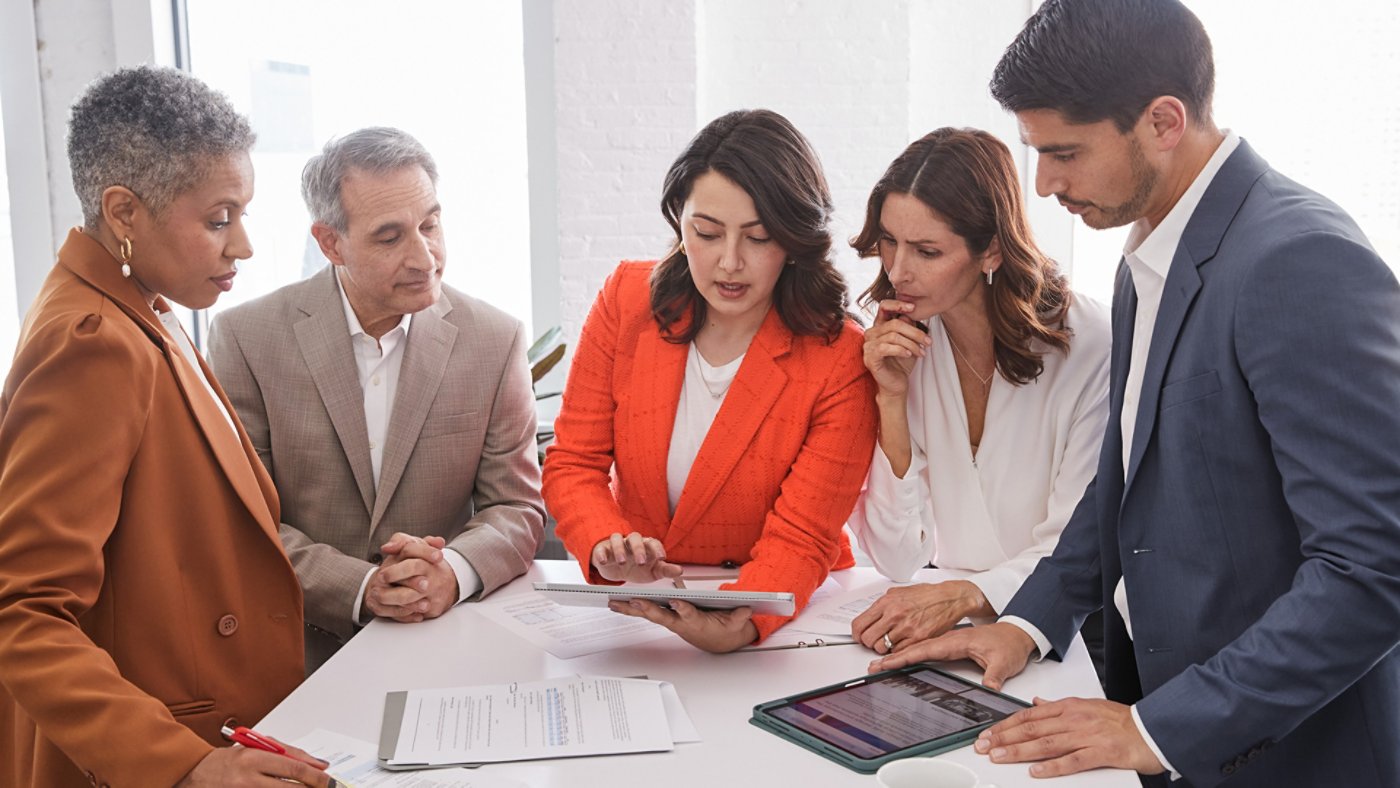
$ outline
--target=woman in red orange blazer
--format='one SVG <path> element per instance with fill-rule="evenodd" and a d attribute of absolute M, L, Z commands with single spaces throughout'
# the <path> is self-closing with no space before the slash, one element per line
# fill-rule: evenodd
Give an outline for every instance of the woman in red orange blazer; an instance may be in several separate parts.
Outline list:
<path fill-rule="evenodd" d="M 764 110 L 729 113 L 701 130 L 667 174 L 661 207 L 680 242 L 660 263 L 623 263 L 609 278 L 586 320 L 544 467 L 544 496 L 561 538 L 592 582 L 644 581 L 680 575 L 676 562 L 742 566 L 732 589 L 793 592 L 801 608 L 830 570 L 852 566 L 850 547 L 842 531 L 868 470 L 875 438 L 874 385 L 862 365 L 860 329 L 847 318 L 845 284 L 830 262 L 830 197 L 817 158 L 806 141 L 782 116 Z M 663 624 L 698 647 L 717 652 L 735 650 L 766 636 L 785 621 L 777 616 L 751 616 L 748 609 L 710 613 L 679 602 L 672 611 L 639 600 L 613 609 Z"/>

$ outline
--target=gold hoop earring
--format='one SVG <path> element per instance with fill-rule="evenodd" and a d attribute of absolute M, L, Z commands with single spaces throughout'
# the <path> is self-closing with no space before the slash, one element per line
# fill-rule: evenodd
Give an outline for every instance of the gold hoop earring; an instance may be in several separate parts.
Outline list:
<path fill-rule="evenodd" d="M 119 250 L 121 262 L 121 270 L 123 278 L 130 278 L 131 274 L 130 262 L 133 255 L 133 243 L 129 237 L 124 237 L 119 245 Z"/>
<path fill-rule="evenodd" d="M 686 251 L 684 242 L 683 240 L 678 242 L 678 253 L 682 255 L 686 255 Z"/>

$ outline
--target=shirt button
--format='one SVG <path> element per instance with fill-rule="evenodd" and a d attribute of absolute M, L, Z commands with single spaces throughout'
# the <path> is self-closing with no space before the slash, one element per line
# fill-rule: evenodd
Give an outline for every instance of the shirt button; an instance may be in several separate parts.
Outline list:
<path fill-rule="evenodd" d="M 370 562 L 377 565 L 382 563 L 383 559 L 382 554 L 376 553 L 370 557 Z"/>
<path fill-rule="evenodd" d="M 371 441 L 370 440 L 368 448 L 373 451 L 377 449 L 377 445 L 375 442 Z"/>
<path fill-rule="evenodd" d="M 237 630 L 239 626 L 237 618 L 233 615 L 229 614 L 220 618 L 217 625 L 219 634 L 226 637 L 233 635 Z"/>
<path fill-rule="evenodd" d="M 379 375 L 374 375 L 371 380 L 372 384 L 376 386 L 380 385 L 381 380 Z"/>

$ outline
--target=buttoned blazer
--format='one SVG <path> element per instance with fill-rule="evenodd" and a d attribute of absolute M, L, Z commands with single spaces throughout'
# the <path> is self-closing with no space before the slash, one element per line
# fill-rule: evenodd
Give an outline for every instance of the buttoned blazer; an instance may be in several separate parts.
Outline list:
<path fill-rule="evenodd" d="M 378 547 L 396 532 L 443 536 L 480 576 L 485 595 L 526 571 L 543 532 L 533 399 L 522 324 L 495 308 L 446 286 L 436 304 L 413 315 L 391 414 L 377 490 L 374 482 L 361 388 L 348 325 L 332 266 L 312 276 L 218 315 L 211 330 L 210 359 L 282 498 L 281 536 L 306 593 L 308 666 L 314 667 L 354 633 L 352 610 L 364 576 L 379 558 Z"/>
<path fill-rule="evenodd" d="M 0 784 L 7 786 L 172 785 L 222 742 L 218 727 L 230 716 L 251 724 L 270 711 L 303 678 L 301 592 L 277 535 L 277 496 L 243 429 L 234 430 L 131 280 L 121 278 L 117 261 L 96 241 L 76 230 L 70 233 L 22 326 L 17 352 L 0 401 L 0 749 Z M 211 384 L 230 413 L 233 409 L 210 374 Z"/>
<path fill-rule="evenodd" d="M 871 461 L 875 434 L 874 388 L 861 357 L 862 332 L 849 320 L 836 340 L 794 335 L 772 308 L 755 336 L 695 459 L 674 513 L 669 510 L 667 460 L 690 345 L 668 342 L 650 313 L 649 278 L 653 263 L 625 262 L 612 274 L 591 309 L 573 359 L 556 428 L 556 441 L 547 449 L 544 476 L 546 502 L 558 523 L 556 532 L 592 582 L 605 582 L 589 565 L 592 546 L 615 531 L 660 538 L 670 560 L 685 563 L 742 565 L 734 589 L 794 592 L 800 609 L 831 569 L 852 566 L 850 547 L 843 530 Z M 762 638 L 785 620 L 774 616 L 754 616 Z"/>
<path fill-rule="evenodd" d="M 1125 581 L 1134 637 L 1130 642 L 1114 605 L 1106 605 L 1108 694 L 1136 706 L 1145 727 L 1189 785 L 1271 786 L 1300 785 L 1400 786 L 1400 543 L 1400 286 L 1351 219 L 1332 203 L 1275 172 L 1243 141 L 1211 182 L 1190 220 L 1169 269 L 1147 360 L 1125 484 L 1120 422 L 1136 301 L 1127 268 L 1120 265 L 1114 304 L 1109 423 L 1097 473 L 1051 556 L 1044 559 L 1005 611 L 1035 623 L 1062 654 L 1084 614 L 1109 598 L 1120 577 Z"/>

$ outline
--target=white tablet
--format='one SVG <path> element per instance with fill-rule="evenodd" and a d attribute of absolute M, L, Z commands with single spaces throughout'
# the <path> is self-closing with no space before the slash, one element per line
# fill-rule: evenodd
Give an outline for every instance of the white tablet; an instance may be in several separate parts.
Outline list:
<path fill-rule="evenodd" d="M 755 614 L 791 616 L 795 613 L 795 598 L 791 592 L 758 592 L 665 588 L 536 582 L 533 588 L 560 604 L 575 606 L 605 606 L 612 600 L 625 601 L 633 599 L 644 599 L 664 607 L 673 599 L 683 600 L 703 609 L 731 609 L 750 606 Z"/>

